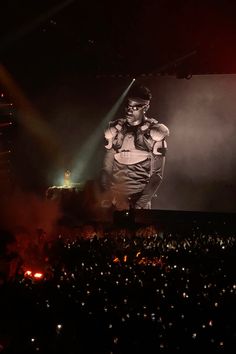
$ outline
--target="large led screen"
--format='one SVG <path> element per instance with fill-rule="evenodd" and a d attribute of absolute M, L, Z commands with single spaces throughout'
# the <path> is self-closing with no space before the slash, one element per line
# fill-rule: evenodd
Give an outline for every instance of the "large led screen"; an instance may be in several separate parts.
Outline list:
<path fill-rule="evenodd" d="M 193 76 L 188 79 L 178 79 L 173 76 L 142 76 L 136 78 L 135 84 L 147 86 L 153 95 L 146 116 L 157 120 L 169 128 L 170 134 L 166 137 L 167 151 L 163 179 L 152 202 L 152 209 L 198 211 L 235 212 L 236 172 L 235 146 L 236 120 L 236 75 L 215 75 Z M 30 187 L 57 185 L 61 185 L 65 169 L 70 169 L 73 183 L 84 183 L 89 180 L 98 180 L 102 166 L 105 152 L 104 130 L 110 121 L 125 117 L 126 93 L 132 83 L 132 77 L 119 77 L 80 78 L 72 77 L 59 80 L 43 90 L 31 94 L 30 100 L 40 113 L 45 127 L 45 141 L 41 138 L 35 139 L 35 134 L 23 124 L 18 134 L 17 149 L 17 165 L 19 181 L 32 186 Z"/>

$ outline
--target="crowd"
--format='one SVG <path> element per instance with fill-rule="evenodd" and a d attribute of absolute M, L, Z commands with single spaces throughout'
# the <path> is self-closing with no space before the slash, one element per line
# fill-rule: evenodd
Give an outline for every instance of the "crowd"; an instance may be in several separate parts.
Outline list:
<path fill-rule="evenodd" d="M 189 234 L 159 232 L 152 226 L 134 234 L 128 234 L 123 231 L 101 236 L 96 235 L 86 238 L 71 237 L 60 235 L 49 244 L 44 242 L 43 260 L 34 263 L 34 269 L 23 267 L 24 260 L 13 278 L 0 284 L 0 352 L 12 354 L 17 353 L 64 353 L 69 354 L 82 353 L 101 354 L 112 353 L 199 353 L 203 351 L 209 353 L 234 353 L 236 341 L 236 322 L 234 313 L 236 309 L 236 263 L 235 259 L 236 243 L 233 231 L 224 234 L 217 232 L 204 233 L 196 224 Z M 35 272 L 42 275 L 34 278 Z"/>

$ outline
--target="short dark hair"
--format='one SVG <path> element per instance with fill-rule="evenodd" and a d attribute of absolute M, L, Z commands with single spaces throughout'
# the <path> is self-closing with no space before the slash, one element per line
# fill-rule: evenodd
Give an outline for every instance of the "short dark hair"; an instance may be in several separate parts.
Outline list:
<path fill-rule="evenodd" d="M 128 93 L 128 97 L 132 98 L 137 97 L 135 98 L 140 98 L 144 100 L 148 100 L 150 101 L 152 97 L 151 91 L 146 87 L 145 86 L 141 86 L 136 84 L 132 86 Z"/>

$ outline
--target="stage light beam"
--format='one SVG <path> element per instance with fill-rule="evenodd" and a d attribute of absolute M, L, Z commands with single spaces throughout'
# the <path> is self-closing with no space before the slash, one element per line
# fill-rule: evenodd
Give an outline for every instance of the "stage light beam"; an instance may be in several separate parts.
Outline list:
<path fill-rule="evenodd" d="M 109 121 L 111 121 L 114 117 L 125 98 L 128 92 L 135 81 L 133 78 L 128 86 L 121 95 L 106 115 L 98 126 L 96 130 L 92 133 L 85 143 L 81 148 L 74 164 L 73 173 L 75 180 L 81 180 L 89 164 L 97 149 L 102 136 L 103 136 L 103 132 L 107 125 Z"/>

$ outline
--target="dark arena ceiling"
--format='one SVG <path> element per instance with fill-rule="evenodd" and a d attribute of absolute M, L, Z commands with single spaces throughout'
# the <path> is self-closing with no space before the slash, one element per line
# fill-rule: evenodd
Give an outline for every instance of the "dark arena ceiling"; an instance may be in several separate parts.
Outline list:
<path fill-rule="evenodd" d="M 52 77 L 60 75 L 72 74 L 100 76 L 118 75 L 143 75 L 172 74 L 182 78 L 197 74 L 236 73 L 236 20 L 235 1 L 223 0 L 219 1 L 215 0 L 146 0 L 116 1 L 102 0 L 98 1 L 60 0 L 43 0 L 39 1 L 25 0 L 8 0 L 1 3 L 0 18 L 0 55 L 2 64 L 17 77 L 33 78 Z"/>

